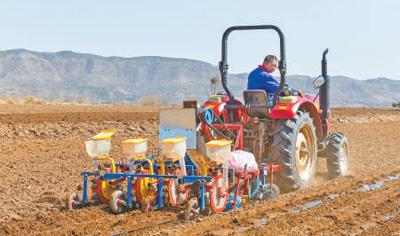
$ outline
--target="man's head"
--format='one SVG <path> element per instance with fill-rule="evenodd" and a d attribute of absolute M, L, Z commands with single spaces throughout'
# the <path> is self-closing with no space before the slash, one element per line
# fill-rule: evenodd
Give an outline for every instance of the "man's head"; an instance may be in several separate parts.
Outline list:
<path fill-rule="evenodd" d="M 263 65 L 265 69 L 268 73 L 271 73 L 275 71 L 278 65 L 278 60 L 276 56 L 272 55 L 267 55 L 264 60 Z"/>

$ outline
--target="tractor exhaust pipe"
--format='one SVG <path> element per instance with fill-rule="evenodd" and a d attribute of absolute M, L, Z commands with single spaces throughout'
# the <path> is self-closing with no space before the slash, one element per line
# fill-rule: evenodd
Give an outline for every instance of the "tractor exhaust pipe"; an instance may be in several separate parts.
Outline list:
<path fill-rule="evenodd" d="M 330 79 L 328 75 L 327 68 L 327 61 L 326 57 L 328 52 L 328 48 L 326 49 L 325 49 L 322 56 L 321 67 L 321 74 L 325 81 L 323 85 L 320 88 L 319 94 L 320 92 L 319 98 L 320 106 L 322 110 L 322 126 L 324 137 L 327 137 L 328 133 L 327 121 L 329 117 L 330 109 L 330 103 L 329 105 L 330 97 L 329 91 L 330 83 Z"/>

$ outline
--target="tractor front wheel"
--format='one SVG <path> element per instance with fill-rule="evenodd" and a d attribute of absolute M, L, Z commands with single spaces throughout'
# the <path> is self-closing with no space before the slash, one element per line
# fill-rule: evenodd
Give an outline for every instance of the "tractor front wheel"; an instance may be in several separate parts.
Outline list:
<path fill-rule="evenodd" d="M 276 174 L 276 183 L 278 184 L 279 188 L 286 192 L 291 191 L 308 186 L 312 183 L 315 174 L 317 159 L 317 140 L 315 128 L 313 121 L 308 112 L 298 110 L 293 119 L 283 120 L 277 120 L 273 135 L 273 140 L 271 157 L 273 162 L 282 166 L 283 170 Z"/>
<path fill-rule="evenodd" d="M 343 133 L 337 132 L 339 133 L 334 133 L 330 136 L 326 154 L 328 174 L 330 178 L 333 178 L 346 175 L 348 171 L 350 153 L 349 155 L 349 147 L 347 139 Z"/>

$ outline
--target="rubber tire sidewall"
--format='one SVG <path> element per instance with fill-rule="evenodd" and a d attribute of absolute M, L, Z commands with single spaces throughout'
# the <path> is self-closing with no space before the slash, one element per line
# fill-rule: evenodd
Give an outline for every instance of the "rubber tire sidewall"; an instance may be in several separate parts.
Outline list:
<path fill-rule="evenodd" d="M 317 138 L 314 123 L 308 112 L 306 112 L 299 110 L 292 119 L 282 120 L 276 120 L 275 127 L 273 134 L 273 141 L 271 155 L 272 160 L 274 164 L 278 164 L 282 166 L 282 170 L 276 173 L 275 176 L 276 183 L 282 192 L 288 192 L 310 186 L 312 183 L 315 175 L 317 162 Z M 296 156 L 295 158 L 297 136 L 303 124 L 309 126 L 314 144 L 314 155 L 310 172 L 310 178 L 307 180 L 302 180 L 296 170 Z"/>

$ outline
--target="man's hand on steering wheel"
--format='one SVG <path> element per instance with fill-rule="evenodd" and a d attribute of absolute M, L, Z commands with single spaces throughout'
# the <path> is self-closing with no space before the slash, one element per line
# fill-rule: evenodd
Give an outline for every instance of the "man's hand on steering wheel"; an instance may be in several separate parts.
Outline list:
<path fill-rule="evenodd" d="M 300 90 L 294 90 L 287 87 L 285 88 L 284 88 L 283 92 L 285 96 L 297 96 L 304 97 L 304 93 Z"/>
<path fill-rule="evenodd" d="M 292 95 L 292 91 L 288 88 L 287 87 L 283 89 L 283 92 L 285 96 L 289 96 Z"/>
<path fill-rule="evenodd" d="M 304 97 L 304 93 L 300 90 L 296 90 L 295 93 L 295 95 L 302 97 Z"/>

